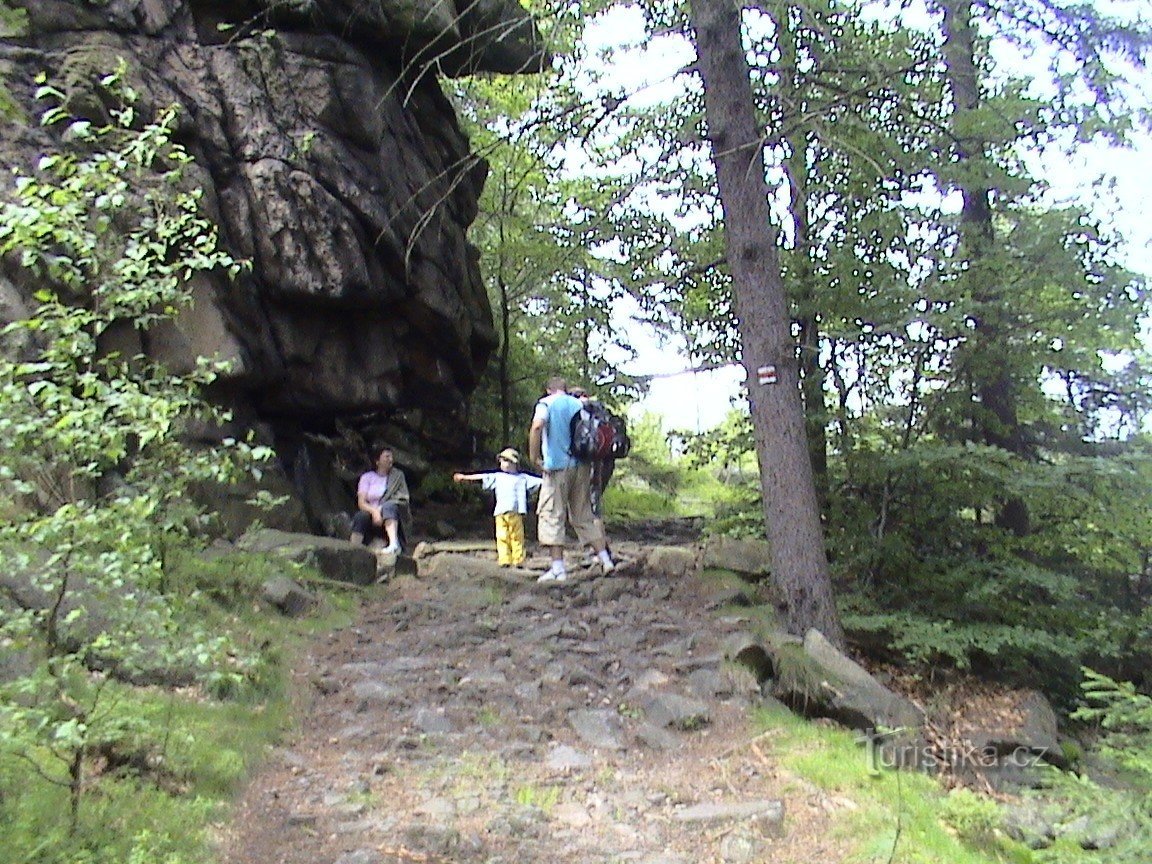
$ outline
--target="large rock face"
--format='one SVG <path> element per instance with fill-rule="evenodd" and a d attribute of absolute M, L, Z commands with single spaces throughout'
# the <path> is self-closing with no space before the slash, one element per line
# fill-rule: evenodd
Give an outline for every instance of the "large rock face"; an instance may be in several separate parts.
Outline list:
<path fill-rule="evenodd" d="M 543 62 L 534 26 L 514 0 L 8 0 L 22 13 L 0 41 L 0 76 L 30 122 L 8 126 L 0 143 L 6 163 L 30 166 L 52 143 L 35 124 L 34 76 L 42 71 L 69 96 L 74 111 L 94 104 L 95 82 L 125 58 L 130 82 L 141 94 L 144 113 L 174 102 L 184 106 L 179 137 L 196 158 L 210 210 L 230 251 L 254 264 L 238 285 L 198 284 L 196 307 L 174 326 L 144 335 L 141 348 L 179 368 L 198 354 L 231 358 L 235 366 L 220 395 L 236 407 L 238 417 L 271 437 L 316 529 L 332 512 L 350 507 L 348 479 L 367 467 L 370 445 L 384 440 L 397 447 L 399 462 L 417 476 L 438 458 L 460 460 L 469 449 L 465 402 L 496 341 L 475 252 L 466 239 L 487 166 L 472 154 L 436 76 L 482 71 L 531 71 Z M 25 292 L 19 271 L 6 273 Z"/>

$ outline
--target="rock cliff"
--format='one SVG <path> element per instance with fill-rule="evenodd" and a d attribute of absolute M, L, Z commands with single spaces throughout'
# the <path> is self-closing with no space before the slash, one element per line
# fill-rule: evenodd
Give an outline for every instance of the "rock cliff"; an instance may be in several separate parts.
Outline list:
<path fill-rule="evenodd" d="M 198 285 L 196 305 L 174 327 L 142 335 L 140 348 L 178 368 L 199 354 L 230 358 L 235 366 L 218 395 L 235 407 L 239 422 L 258 428 L 273 443 L 314 530 L 329 527 L 331 514 L 350 507 L 349 479 L 368 467 L 368 447 L 387 440 L 417 478 L 436 458 L 461 459 L 469 450 L 466 401 L 496 341 L 475 250 L 466 239 L 488 168 L 470 149 L 438 76 L 539 70 L 545 59 L 535 27 L 515 0 L 7 0 L 0 43 L 0 76 L 24 118 L 35 118 L 34 77 L 44 71 L 82 112 L 98 82 L 123 57 L 145 112 L 173 103 L 183 106 L 179 138 L 196 158 L 210 211 L 230 252 L 254 265 L 238 284 Z M 29 165 L 52 144 L 34 123 L 8 123 L 0 144 L 7 163 Z M 5 274 L 19 288 L 20 273 Z M 4 308 L 20 306 L 6 295 Z"/>

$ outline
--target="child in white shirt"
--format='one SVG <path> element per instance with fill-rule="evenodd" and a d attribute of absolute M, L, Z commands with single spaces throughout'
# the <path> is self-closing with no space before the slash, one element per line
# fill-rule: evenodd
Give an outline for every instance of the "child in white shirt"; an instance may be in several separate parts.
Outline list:
<path fill-rule="evenodd" d="M 455 473 L 453 477 L 454 482 L 480 481 L 484 489 L 495 491 L 494 519 L 498 562 L 500 566 L 521 566 L 526 559 L 523 516 L 527 513 L 527 499 L 530 492 L 539 488 L 543 482 L 541 478 L 531 474 L 521 473 L 519 469 L 520 455 L 514 448 L 506 448 L 497 455 L 500 471 L 469 474 Z"/>

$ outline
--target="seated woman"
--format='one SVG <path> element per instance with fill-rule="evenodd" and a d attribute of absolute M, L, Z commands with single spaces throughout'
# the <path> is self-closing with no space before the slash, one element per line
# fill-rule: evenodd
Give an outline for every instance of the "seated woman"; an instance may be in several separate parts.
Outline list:
<path fill-rule="evenodd" d="M 359 479 L 357 490 L 357 512 L 353 515 L 350 541 L 359 544 L 383 536 L 387 537 L 388 545 L 384 551 L 393 554 L 400 553 L 400 520 L 407 517 L 409 502 L 409 491 L 404 473 L 394 466 L 394 455 L 391 448 L 385 446 L 378 454 L 375 469 L 364 473 Z"/>

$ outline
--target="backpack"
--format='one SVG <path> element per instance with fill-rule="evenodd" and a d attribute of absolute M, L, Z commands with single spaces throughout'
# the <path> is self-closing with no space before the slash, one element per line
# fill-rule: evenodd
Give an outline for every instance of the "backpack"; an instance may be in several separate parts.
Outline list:
<path fill-rule="evenodd" d="M 611 459 L 621 459 L 627 457 L 630 452 L 632 443 L 627 431 L 625 419 L 610 412 L 606 412 L 614 433 L 611 448 Z"/>
<path fill-rule="evenodd" d="M 569 453 L 578 460 L 584 462 L 601 460 L 612 457 L 616 431 L 607 412 L 598 405 L 587 405 L 571 417 L 570 425 L 571 440 Z"/>

